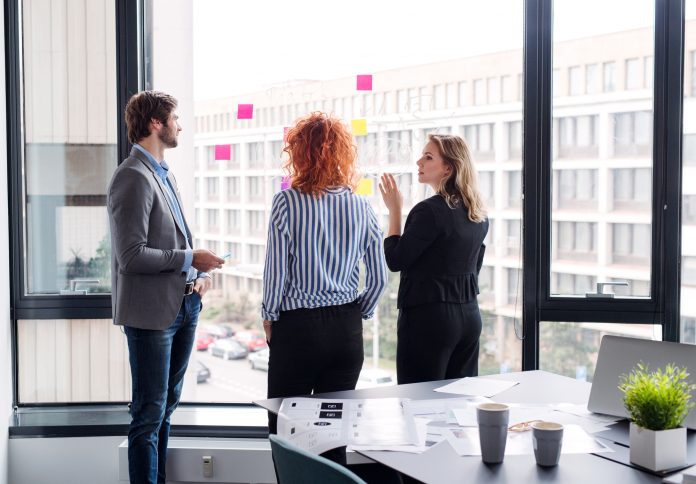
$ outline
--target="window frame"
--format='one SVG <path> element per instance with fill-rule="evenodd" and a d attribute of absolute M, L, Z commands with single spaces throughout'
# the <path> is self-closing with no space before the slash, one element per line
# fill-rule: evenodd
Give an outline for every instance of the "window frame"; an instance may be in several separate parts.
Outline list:
<path fill-rule="evenodd" d="M 655 21 L 653 143 L 651 297 L 647 299 L 588 300 L 583 298 L 550 296 L 551 260 L 551 190 L 552 186 L 551 149 L 553 93 L 551 89 L 553 73 L 552 2 L 545 0 L 526 0 L 524 7 L 523 90 L 523 222 L 524 266 L 532 269 L 523 271 L 522 350 L 522 370 L 533 370 L 539 367 L 539 321 L 638 323 L 661 324 L 664 341 L 679 341 L 681 226 L 682 113 L 684 78 L 684 0 L 655 0 Z M 60 319 L 111 318 L 111 296 L 40 296 L 24 295 L 23 177 L 21 168 L 23 161 L 22 114 L 23 110 L 21 0 L 6 0 L 5 5 L 5 43 L 6 65 L 9 215 L 11 266 L 10 304 L 12 326 L 13 402 L 14 406 L 43 406 L 18 402 L 17 323 L 24 319 Z M 116 2 L 117 111 L 118 115 L 117 150 L 119 161 L 125 159 L 130 149 L 121 115 L 130 96 L 142 88 L 151 87 L 144 81 L 151 78 L 151 63 L 146 45 L 151 42 L 151 19 L 145 17 L 145 6 L 152 0 L 139 0 L 135 2 Z M 470 99 L 461 99 L 462 86 L 468 97 L 473 95 L 473 83 L 458 84 L 458 105 Z M 605 63 L 598 63 L 602 80 L 600 92 L 604 92 Z M 614 88 L 618 84 L 614 64 Z"/>

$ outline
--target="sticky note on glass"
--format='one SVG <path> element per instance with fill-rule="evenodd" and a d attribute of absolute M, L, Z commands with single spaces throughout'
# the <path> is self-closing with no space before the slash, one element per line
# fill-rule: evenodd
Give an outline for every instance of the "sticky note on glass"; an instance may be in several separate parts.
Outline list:
<path fill-rule="evenodd" d="M 253 104 L 238 104 L 237 117 L 237 119 L 252 119 L 253 117 Z"/>
<path fill-rule="evenodd" d="M 365 119 L 354 119 L 351 121 L 352 129 L 354 136 L 363 136 L 367 135 L 367 124 Z"/>
<path fill-rule="evenodd" d="M 227 160 L 227 161 L 231 160 L 231 153 L 232 149 L 231 145 L 215 145 L 215 160 Z"/>
<path fill-rule="evenodd" d="M 361 90 L 370 91 L 372 90 L 372 75 L 357 75 L 357 90 Z"/>
<path fill-rule="evenodd" d="M 369 178 L 362 178 L 359 182 L 356 189 L 356 194 L 361 195 L 369 196 L 373 195 L 374 191 L 374 183 L 373 179 Z"/>
<path fill-rule="evenodd" d="M 281 190 L 285 190 L 289 188 L 290 188 L 291 184 L 290 179 L 289 177 L 283 177 L 280 185 Z"/>

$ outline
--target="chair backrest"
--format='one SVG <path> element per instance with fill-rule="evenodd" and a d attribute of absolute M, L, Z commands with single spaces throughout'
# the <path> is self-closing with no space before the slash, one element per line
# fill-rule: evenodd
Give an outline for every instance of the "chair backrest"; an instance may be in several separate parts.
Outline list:
<path fill-rule="evenodd" d="M 326 458 L 313 454 L 298 447 L 277 435 L 271 434 L 269 438 L 279 484 L 293 484 L 297 483 L 308 484 L 367 484 L 362 479 L 344 467 Z"/>

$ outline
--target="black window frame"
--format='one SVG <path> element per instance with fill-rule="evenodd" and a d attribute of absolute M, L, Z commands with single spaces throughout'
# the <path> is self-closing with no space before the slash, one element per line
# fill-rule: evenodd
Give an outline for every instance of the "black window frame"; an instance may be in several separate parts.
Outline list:
<path fill-rule="evenodd" d="M 655 22 L 653 144 L 651 295 L 649 299 L 617 299 L 610 301 L 550 296 L 551 259 L 552 115 L 553 97 L 552 26 L 552 0 L 524 0 L 524 31 L 523 172 L 523 248 L 524 271 L 522 324 L 525 337 L 522 342 L 522 370 L 533 370 L 539 367 L 539 321 L 636 323 L 661 324 L 663 340 L 679 341 L 681 226 L 682 113 L 684 77 L 684 0 L 655 0 Z M 10 221 L 12 356 L 14 380 L 13 405 L 22 405 L 18 400 L 17 323 L 24 319 L 110 319 L 111 315 L 111 296 L 24 296 L 23 224 L 22 173 L 22 57 L 21 0 L 4 0 L 5 31 L 9 214 Z M 151 30 L 145 27 L 152 21 L 145 16 L 146 6 L 152 0 L 116 1 L 116 35 L 118 140 L 119 162 L 127 156 L 130 148 L 121 114 L 129 97 L 143 87 L 149 87 L 146 80 L 151 78 L 151 61 L 147 44 L 151 42 Z"/>

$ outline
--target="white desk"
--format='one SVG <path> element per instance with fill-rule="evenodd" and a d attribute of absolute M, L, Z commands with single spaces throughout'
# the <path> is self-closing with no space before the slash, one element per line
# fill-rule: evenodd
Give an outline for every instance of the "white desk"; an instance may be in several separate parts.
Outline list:
<path fill-rule="evenodd" d="M 591 454 L 562 455 L 559 466 L 548 469 L 537 466 L 533 456 L 506 456 L 504 462 L 498 465 L 484 465 L 479 456 L 460 457 L 445 442 L 421 454 L 375 451 L 365 451 L 361 454 L 412 477 L 428 483 L 446 484 L 453 483 L 543 483 L 554 482 L 566 484 L 602 484 L 661 483 L 661 478 Z M 587 402 L 591 384 L 542 371 L 530 371 L 491 376 L 495 378 L 518 381 L 520 384 L 495 396 L 493 400 L 509 403 L 571 403 L 582 404 Z M 455 396 L 431 391 L 447 382 L 438 381 L 371 389 L 326 393 L 321 397 L 346 398 L 369 398 L 400 397 L 416 399 L 451 398 Z M 277 414 L 282 398 L 254 402 Z"/>

